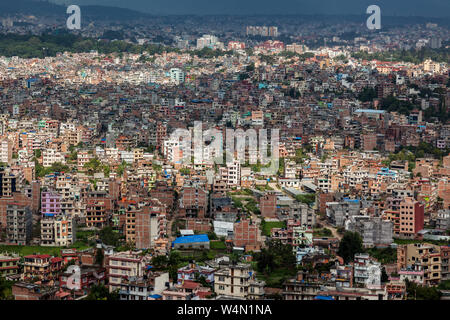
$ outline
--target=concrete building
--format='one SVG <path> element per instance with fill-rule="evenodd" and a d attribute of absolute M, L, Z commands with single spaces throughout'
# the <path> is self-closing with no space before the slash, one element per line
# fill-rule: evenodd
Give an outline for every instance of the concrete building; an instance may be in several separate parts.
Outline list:
<path fill-rule="evenodd" d="M 416 244 L 399 245 L 397 248 L 397 269 L 399 272 L 403 270 L 416 271 L 423 272 L 423 284 L 428 285 L 437 285 L 441 280 L 441 248 L 436 245 L 425 243 L 414 243 Z"/>
<path fill-rule="evenodd" d="M 115 253 L 106 257 L 106 266 L 108 275 L 109 289 L 111 293 L 116 290 L 120 290 L 122 283 L 126 283 L 126 279 L 133 277 L 143 277 L 144 273 L 145 264 L 144 257 L 137 253 L 129 252 L 118 252 L 120 253 Z"/>
<path fill-rule="evenodd" d="M 165 272 L 159 273 L 154 273 L 147 275 L 144 277 L 131 277 L 123 279 L 123 280 L 120 286 L 119 294 L 120 300 L 148 300 L 149 297 L 153 295 L 161 295 L 164 290 L 168 287 L 169 281 L 169 273 Z"/>
<path fill-rule="evenodd" d="M 32 212 L 29 206 L 24 206 L 17 204 L 8 204 L 6 212 L 7 223 L 6 228 L 6 234 L 7 242 L 11 244 L 22 245 L 26 245 L 31 240 L 32 232 Z"/>
<path fill-rule="evenodd" d="M 72 245 L 75 241 L 75 226 L 73 218 L 66 216 L 46 216 L 41 219 L 41 246 L 68 246 Z"/>
<path fill-rule="evenodd" d="M 352 216 L 359 215 L 360 211 L 360 202 L 357 200 L 346 200 L 339 202 L 326 202 L 326 216 L 334 226 L 344 226 L 345 222 L 348 218 Z"/>
<path fill-rule="evenodd" d="M 363 240 L 363 246 L 366 247 L 389 246 L 393 241 L 393 223 L 388 220 L 384 220 L 378 217 L 360 216 L 351 216 L 346 223 L 346 230 L 354 232 L 358 232 L 361 236 Z"/>
<path fill-rule="evenodd" d="M 19 255 L 10 253 L 5 253 L 7 254 L 0 254 L 0 277 L 4 277 L 18 274 L 19 268 L 19 263 L 20 259 Z"/>
<path fill-rule="evenodd" d="M 205 234 L 201 234 L 199 235 L 195 235 L 179 237 L 172 242 L 172 247 L 175 249 L 201 249 L 201 250 L 210 248 L 210 242 L 208 236 Z"/>
<path fill-rule="evenodd" d="M 256 280 L 254 272 L 249 264 L 240 264 L 232 265 L 217 270 L 214 275 L 214 292 L 220 297 L 229 297 L 233 299 L 252 300 L 261 300 L 264 296 L 264 282 Z"/>

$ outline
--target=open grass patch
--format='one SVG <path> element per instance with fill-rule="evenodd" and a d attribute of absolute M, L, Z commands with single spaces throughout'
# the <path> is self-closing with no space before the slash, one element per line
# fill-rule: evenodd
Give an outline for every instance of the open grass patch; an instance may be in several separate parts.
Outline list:
<path fill-rule="evenodd" d="M 286 227 L 286 223 L 283 221 L 266 221 L 261 225 L 262 227 L 262 231 L 264 235 L 269 236 L 271 235 L 271 232 L 272 228 L 284 228 Z"/>

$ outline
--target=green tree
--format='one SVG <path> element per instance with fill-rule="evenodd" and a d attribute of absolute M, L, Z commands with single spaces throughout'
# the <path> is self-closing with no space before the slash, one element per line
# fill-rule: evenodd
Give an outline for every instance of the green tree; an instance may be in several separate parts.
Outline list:
<path fill-rule="evenodd" d="M 110 293 L 108 289 L 108 288 L 101 284 L 100 285 L 96 285 L 92 286 L 88 295 L 85 299 L 86 300 L 110 300 L 114 301 L 119 300 L 119 297 L 118 290 Z"/>
<path fill-rule="evenodd" d="M 116 247 L 120 245 L 119 244 L 121 237 L 117 232 L 115 232 L 111 226 L 107 226 L 100 230 L 99 235 L 99 237 L 103 243 L 107 245 L 111 245 Z"/>
<path fill-rule="evenodd" d="M 347 231 L 340 242 L 339 247 L 337 254 L 344 259 L 345 263 L 347 263 L 352 260 L 353 260 L 356 253 L 360 253 L 364 252 L 362 244 L 362 239 L 358 232 L 351 232 Z"/>

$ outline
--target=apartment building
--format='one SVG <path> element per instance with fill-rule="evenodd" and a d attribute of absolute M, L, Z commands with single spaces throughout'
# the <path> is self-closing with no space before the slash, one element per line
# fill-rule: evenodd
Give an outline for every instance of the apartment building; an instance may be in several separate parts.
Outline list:
<path fill-rule="evenodd" d="M 217 270 L 214 275 L 214 290 L 219 297 L 229 297 L 233 299 L 260 300 L 264 297 L 264 290 L 265 282 L 256 280 L 254 271 L 252 270 L 250 265 L 246 264 L 240 264 L 232 265 Z"/>
<path fill-rule="evenodd" d="M 149 300 L 149 297 L 157 295 L 161 295 L 164 290 L 168 287 L 169 283 L 169 273 L 165 272 L 160 272 L 158 273 L 152 273 L 143 277 L 131 277 L 123 279 L 120 285 L 119 294 L 120 300 Z"/>
<path fill-rule="evenodd" d="M 41 280 L 48 280 L 53 279 L 58 272 L 62 270 L 63 266 L 63 259 L 58 257 L 53 257 L 49 255 L 45 254 L 39 255 L 32 255 L 24 256 L 23 269 L 24 267 L 23 275 L 25 279 L 37 278 Z"/>
<path fill-rule="evenodd" d="M 0 168 L 0 184 L 1 182 L 0 191 L 0 197 L 12 197 L 14 192 L 16 192 L 19 178 L 18 175 L 13 173 L 10 168 Z"/>
<path fill-rule="evenodd" d="M 407 196 L 400 204 L 400 213 L 399 217 L 400 229 L 400 236 L 407 238 L 414 238 L 418 232 L 422 230 L 424 226 L 424 205 L 419 202 L 413 198 Z"/>
<path fill-rule="evenodd" d="M 87 199 L 86 206 L 86 227 L 93 227 L 102 228 L 106 226 L 107 220 L 107 214 L 106 205 L 105 201 L 93 198 L 89 198 L 91 199 Z"/>
<path fill-rule="evenodd" d="M 52 191 L 43 191 L 41 194 L 41 214 L 44 216 L 51 216 L 60 215 L 61 213 L 60 195 L 56 192 Z"/>
<path fill-rule="evenodd" d="M 260 242 L 261 232 L 258 225 L 253 221 L 248 219 L 244 219 L 235 223 L 234 222 L 233 237 L 233 245 L 240 247 L 245 247 L 246 251 L 249 251 L 254 249 L 258 250 L 261 244 Z"/>
<path fill-rule="evenodd" d="M 45 216 L 40 220 L 41 228 L 41 246 L 68 246 L 72 245 L 75 241 L 75 226 L 73 218 L 66 216 L 63 215 L 59 216 Z"/>
<path fill-rule="evenodd" d="M 32 212 L 29 206 L 25 206 L 18 204 L 8 204 L 6 210 L 6 234 L 7 242 L 11 244 L 22 245 L 26 245 L 31 240 L 32 232 Z"/>
<path fill-rule="evenodd" d="M 129 252 L 120 252 L 107 256 L 106 266 L 107 270 L 109 286 L 110 293 L 116 290 L 120 290 L 122 283 L 125 283 L 126 278 L 135 277 L 143 277 L 144 273 L 145 264 L 146 264 L 143 257 L 137 253 Z"/>
<path fill-rule="evenodd" d="M 399 272 L 405 270 L 423 272 L 423 283 L 426 285 L 437 285 L 441 280 L 441 268 L 442 264 L 441 257 L 441 247 L 432 244 L 424 243 L 414 243 L 416 244 L 399 245 L 397 248 L 397 269 Z"/>
<path fill-rule="evenodd" d="M 370 288 L 381 288 L 381 263 L 373 261 L 368 254 L 361 253 L 359 254 L 355 254 L 353 265 L 353 269 L 354 281 L 355 286 Z"/>
<path fill-rule="evenodd" d="M 194 186 L 185 186 L 183 189 L 181 201 L 180 206 L 180 214 L 183 216 L 193 218 L 204 218 L 206 214 L 207 208 L 207 193 L 202 187 Z"/>
<path fill-rule="evenodd" d="M 65 159 L 64 155 L 60 152 L 54 149 L 44 149 L 42 152 L 43 166 L 46 167 L 50 167 L 55 163 L 60 163 L 65 164 Z"/>
<path fill-rule="evenodd" d="M 283 300 L 313 300 L 321 289 L 322 285 L 323 284 L 315 279 L 310 279 L 313 278 L 309 276 L 303 271 L 299 271 L 296 277 L 291 279 L 286 280 L 283 284 L 283 290 L 282 294 L 283 296 Z"/>
<path fill-rule="evenodd" d="M 339 202 L 326 202 L 326 216 L 334 226 L 344 226 L 345 221 L 350 217 L 355 215 L 359 215 L 360 211 L 360 202 L 357 200 L 346 200 Z"/>
<path fill-rule="evenodd" d="M 6 138 L 2 138 L 4 139 L 0 139 L 0 161 L 1 163 L 10 164 L 10 163 L 12 159 L 13 149 L 13 145 L 12 141 Z"/>
<path fill-rule="evenodd" d="M 268 193 L 266 194 L 260 198 L 260 202 L 259 204 L 260 206 L 261 216 L 265 218 L 276 218 L 277 206 L 277 197 L 275 193 Z"/>
<path fill-rule="evenodd" d="M 366 247 L 389 246 L 393 241 L 393 222 L 388 220 L 384 220 L 380 217 L 360 216 L 353 216 L 346 222 L 346 229 L 353 232 L 358 232 L 361 236 L 363 240 L 363 246 Z"/>
<path fill-rule="evenodd" d="M 156 240 L 163 237 L 166 233 L 166 215 L 164 206 L 157 200 L 155 199 L 147 204 L 142 203 L 142 205 L 132 205 L 128 207 L 126 214 L 126 230 L 125 234 L 127 243 L 134 243 L 136 248 L 143 249 L 153 248 Z"/>
<path fill-rule="evenodd" d="M 4 277 L 8 276 L 15 275 L 17 274 L 19 270 L 19 266 L 20 256 L 16 254 L 11 253 L 8 253 L 4 254 L 0 254 L 0 277 Z"/>

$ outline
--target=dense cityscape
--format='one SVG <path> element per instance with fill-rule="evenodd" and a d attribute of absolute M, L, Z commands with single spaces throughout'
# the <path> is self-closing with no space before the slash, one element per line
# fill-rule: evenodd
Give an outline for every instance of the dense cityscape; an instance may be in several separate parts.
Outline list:
<path fill-rule="evenodd" d="M 450 300 L 450 71 L 450 20 L 424 17 L 383 17 L 381 29 L 371 30 L 366 26 L 367 15 L 342 17 L 300 16 L 151 16 L 129 10 L 108 7 L 101 19 L 93 8 L 82 9 L 81 29 L 68 30 L 66 7 L 43 1 L 19 0 L 30 5 L 30 12 L 6 6 L 0 15 L 0 300 Z"/>

